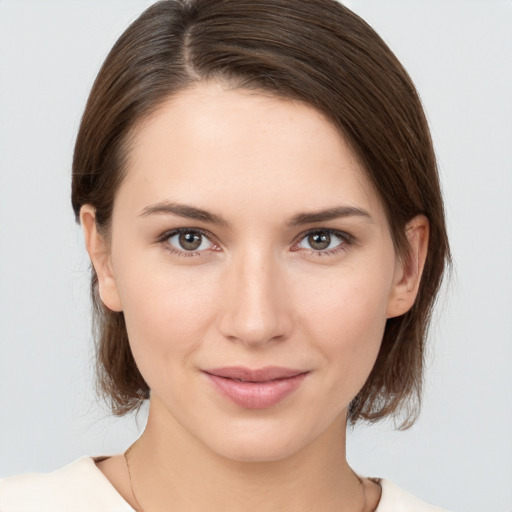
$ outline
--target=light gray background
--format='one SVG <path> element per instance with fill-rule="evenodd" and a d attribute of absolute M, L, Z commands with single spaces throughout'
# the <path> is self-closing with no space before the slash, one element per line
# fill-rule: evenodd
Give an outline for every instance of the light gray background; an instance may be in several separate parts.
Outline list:
<path fill-rule="evenodd" d="M 354 0 L 345 2 L 377 29 L 402 61 L 416 83 L 425 104 L 439 158 L 456 269 L 448 291 L 440 301 L 432 333 L 423 412 L 417 424 L 408 432 L 394 432 L 390 424 L 359 428 L 349 436 L 349 459 L 360 473 L 391 478 L 417 495 L 457 512 L 512 512 L 512 201 L 512 2 L 508 0 Z M 78 124 L 91 84 L 106 53 L 128 23 L 152 2 L 145 0 L 58 1 L 0 0 L 0 476 L 29 471 L 48 471 L 84 455 L 110 454 L 126 449 L 144 423 L 144 418 L 111 419 L 95 402 L 92 380 L 92 345 L 89 332 L 88 263 L 78 227 L 74 224 L 69 198 L 71 153 Z"/>

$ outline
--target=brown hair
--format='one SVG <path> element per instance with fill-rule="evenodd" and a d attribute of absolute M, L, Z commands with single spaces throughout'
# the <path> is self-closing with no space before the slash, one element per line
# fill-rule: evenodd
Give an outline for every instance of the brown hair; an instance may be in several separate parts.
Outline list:
<path fill-rule="evenodd" d="M 349 421 L 375 421 L 389 415 L 404 412 L 403 426 L 412 424 L 419 409 L 425 342 L 431 312 L 449 254 L 443 206 L 434 152 L 426 119 L 416 91 L 408 75 L 392 52 L 369 25 L 335 0 L 163 0 L 148 8 L 121 36 L 107 57 L 96 79 L 86 106 L 76 142 L 73 164 L 72 202 L 77 221 L 82 204 L 91 204 L 95 209 L 98 228 L 107 235 L 115 193 L 123 178 L 126 157 L 134 128 L 171 96 L 195 83 L 212 79 L 222 80 L 238 87 L 269 92 L 277 96 L 305 102 L 327 115 L 351 145 L 380 196 L 390 223 L 394 244 L 400 257 L 407 258 L 406 223 L 418 214 L 424 214 L 430 222 L 430 237 L 427 258 L 416 303 L 405 315 L 388 320 L 377 361 L 366 383 L 350 406 Z M 92 268 L 92 292 L 97 341 L 97 364 L 99 388 L 109 400 L 113 414 L 121 415 L 140 406 L 149 395 L 149 388 L 138 370 L 129 346 L 123 313 L 109 311 L 99 300 L 96 274 Z"/>

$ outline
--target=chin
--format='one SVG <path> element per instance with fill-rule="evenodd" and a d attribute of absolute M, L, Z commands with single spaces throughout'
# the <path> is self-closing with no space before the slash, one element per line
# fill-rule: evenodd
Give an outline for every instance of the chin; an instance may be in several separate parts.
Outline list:
<path fill-rule="evenodd" d="M 285 424 L 277 424 L 269 425 L 247 424 L 242 428 L 224 432 L 223 436 L 213 440 L 209 448 L 221 456 L 233 461 L 246 463 L 273 462 L 286 459 L 301 451 L 313 442 L 316 436 L 311 434 L 305 425 L 297 425 L 295 429 L 287 429 Z"/>
<path fill-rule="evenodd" d="M 283 460 L 289 458 L 300 450 L 300 446 L 284 445 L 274 442 L 261 441 L 263 442 L 243 443 L 230 443 L 230 445 L 225 447 L 220 454 L 224 457 L 233 461 L 243 463 L 255 463 L 274 462 Z"/>

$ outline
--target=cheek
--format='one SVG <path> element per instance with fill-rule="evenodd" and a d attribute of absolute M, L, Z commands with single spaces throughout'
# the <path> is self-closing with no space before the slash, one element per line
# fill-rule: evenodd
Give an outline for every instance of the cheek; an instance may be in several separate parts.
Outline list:
<path fill-rule="evenodd" d="M 302 296 L 299 308 L 303 312 L 300 320 L 307 337 L 315 342 L 317 351 L 321 354 L 326 367 L 331 370 L 331 383 L 342 381 L 354 396 L 364 384 L 373 366 L 379 351 L 386 323 L 386 313 L 391 285 L 392 273 L 362 272 L 356 269 L 350 269 L 354 271 L 340 272 L 339 278 L 323 283 L 322 293 L 312 293 Z"/>
<path fill-rule="evenodd" d="M 127 269 L 120 268 L 118 274 L 119 289 L 131 348 L 140 370 L 150 383 L 151 378 L 146 369 L 154 373 L 158 368 L 165 372 L 171 367 L 187 365 L 190 356 L 201 344 L 213 316 L 212 305 L 214 301 L 211 294 L 214 287 L 207 275 L 198 275 L 197 269 L 173 268 L 164 264 L 146 264 L 138 266 L 134 261 Z"/>

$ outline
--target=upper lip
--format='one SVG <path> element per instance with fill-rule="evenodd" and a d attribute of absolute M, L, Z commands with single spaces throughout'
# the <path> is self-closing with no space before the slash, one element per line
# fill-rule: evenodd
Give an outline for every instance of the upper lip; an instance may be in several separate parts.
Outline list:
<path fill-rule="evenodd" d="M 215 376 L 237 380 L 251 382 L 265 382 L 273 380 L 289 378 L 307 373 L 308 371 L 282 367 L 270 366 L 256 369 L 252 369 L 244 367 L 232 366 L 234 367 L 226 367 L 204 370 L 205 373 Z"/>

